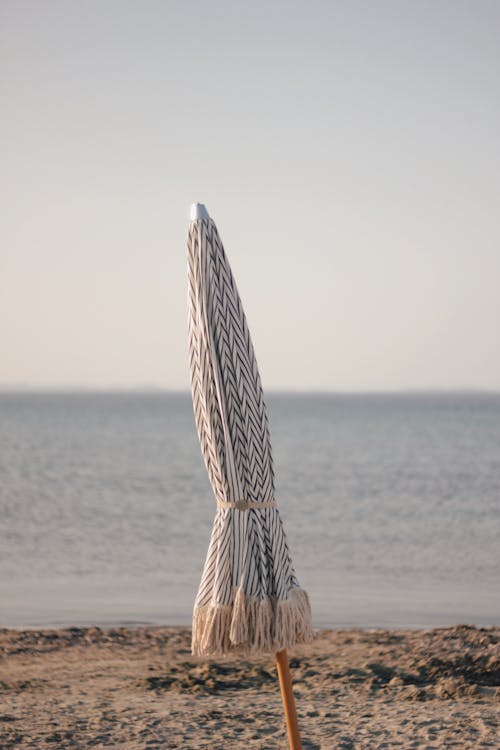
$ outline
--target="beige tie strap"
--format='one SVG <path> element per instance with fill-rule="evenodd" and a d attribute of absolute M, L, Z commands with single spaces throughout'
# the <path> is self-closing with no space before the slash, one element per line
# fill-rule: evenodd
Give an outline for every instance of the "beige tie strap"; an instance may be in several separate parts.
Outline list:
<path fill-rule="evenodd" d="M 217 503 L 217 508 L 235 508 L 241 510 L 247 510 L 250 508 L 263 508 L 276 507 L 276 501 L 262 502 L 251 502 L 243 501 L 233 502 L 218 500 Z"/>

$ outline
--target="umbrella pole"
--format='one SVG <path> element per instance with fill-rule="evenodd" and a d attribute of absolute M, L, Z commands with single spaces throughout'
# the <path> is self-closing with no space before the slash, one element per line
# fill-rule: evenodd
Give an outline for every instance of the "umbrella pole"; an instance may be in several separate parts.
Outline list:
<path fill-rule="evenodd" d="M 302 750 L 295 703 L 286 649 L 276 653 L 277 668 L 284 710 L 286 722 L 288 739 L 290 750 Z"/>

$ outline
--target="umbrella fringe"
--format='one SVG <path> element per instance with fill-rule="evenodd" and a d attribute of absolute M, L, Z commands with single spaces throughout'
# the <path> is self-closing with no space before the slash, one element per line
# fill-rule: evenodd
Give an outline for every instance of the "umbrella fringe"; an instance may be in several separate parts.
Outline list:
<path fill-rule="evenodd" d="M 249 654 L 278 651 L 297 643 L 311 641 L 313 636 L 310 605 L 307 593 L 297 587 L 290 591 L 289 598 L 285 600 L 267 597 L 260 599 L 246 595 L 242 589 L 237 590 L 233 605 L 217 605 L 211 604 L 195 607 L 193 618 L 192 653 L 199 656 L 222 655 L 229 653 Z"/>
<path fill-rule="evenodd" d="M 217 606 L 209 605 L 205 607 L 196 607 L 193 618 L 193 645 L 192 652 L 196 655 L 209 655 L 227 652 L 231 646 L 229 634 L 232 616 L 232 606 L 217 605 Z"/>
<path fill-rule="evenodd" d="M 306 642 L 312 640 L 313 636 L 310 602 L 307 592 L 299 588 L 296 588 L 291 591 L 288 600 L 279 600 L 277 604 L 276 621 L 276 628 L 274 644 L 275 649 L 279 651 L 298 642 Z"/>

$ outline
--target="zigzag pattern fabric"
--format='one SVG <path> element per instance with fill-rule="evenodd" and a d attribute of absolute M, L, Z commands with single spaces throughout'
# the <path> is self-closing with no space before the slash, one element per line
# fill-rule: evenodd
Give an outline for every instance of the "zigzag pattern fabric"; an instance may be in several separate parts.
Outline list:
<path fill-rule="evenodd" d="M 197 655 L 219 655 L 231 652 L 248 653 L 276 651 L 312 638 L 311 612 L 307 593 L 300 588 L 295 574 L 281 518 L 275 501 L 274 476 L 268 421 L 259 372 L 245 315 L 232 272 L 215 224 L 211 218 L 197 218 L 190 223 L 188 231 L 188 318 L 190 370 L 194 414 L 204 460 L 217 503 L 217 509 L 206 560 L 194 608 L 192 650 Z"/>

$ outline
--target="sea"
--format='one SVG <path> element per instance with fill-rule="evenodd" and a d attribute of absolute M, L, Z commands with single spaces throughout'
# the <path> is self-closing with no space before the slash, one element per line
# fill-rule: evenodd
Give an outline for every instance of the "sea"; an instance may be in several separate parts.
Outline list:
<path fill-rule="evenodd" d="M 500 393 L 464 392 L 334 393 L 267 393 L 266 398 L 274 458 L 276 494 L 298 580 L 309 593 L 315 627 L 386 627 L 427 628 L 457 624 L 500 625 Z M 66 391 L 0 392 L 0 627 L 23 628 L 96 625 L 189 624 L 215 512 L 215 501 L 198 443 L 190 393 L 159 391 Z"/>

